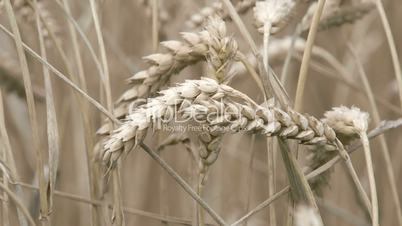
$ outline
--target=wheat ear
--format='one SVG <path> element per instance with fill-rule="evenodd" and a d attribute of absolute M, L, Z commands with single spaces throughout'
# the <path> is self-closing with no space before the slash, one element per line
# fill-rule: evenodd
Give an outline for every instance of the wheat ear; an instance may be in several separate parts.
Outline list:
<path fill-rule="evenodd" d="M 360 137 L 362 142 L 365 155 L 369 179 L 370 186 L 372 207 L 371 206 L 372 225 L 378 225 L 378 203 L 377 196 L 374 173 L 371 157 L 371 153 L 368 140 L 366 130 L 367 132 L 368 117 L 369 117 L 368 113 L 362 111 L 358 108 L 355 107 L 349 108 L 342 106 L 341 107 L 337 107 L 332 110 L 325 113 L 325 121 L 334 128 L 337 134 L 342 135 L 344 142 L 350 142 L 353 138 Z"/>
<path fill-rule="evenodd" d="M 148 103 L 135 108 L 128 116 L 123 124 L 111 134 L 103 144 L 103 148 L 101 153 L 101 157 L 105 164 L 109 166 L 113 166 L 123 153 L 127 153 L 145 137 L 148 128 L 160 129 L 160 126 L 172 121 L 172 116 L 183 117 L 189 117 L 192 119 L 201 120 L 209 116 L 209 120 L 202 123 L 211 132 L 222 133 L 243 131 L 270 136 L 278 136 L 288 139 L 292 139 L 299 140 L 301 144 L 314 145 L 321 145 L 325 146 L 327 150 L 333 150 L 339 145 L 334 130 L 325 123 L 311 116 L 301 114 L 290 109 L 284 111 L 278 108 L 271 106 L 266 107 L 260 106 L 243 93 L 223 84 L 218 84 L 215 80 L 204 78 L 201 80 L 189 80 L 175 87 L 162 91 L 160 96 L 150 99 Z M 222 112 L 222 108 L 230 111 Z"/>
<path fill-rule="evenodd" d="M 321 20 L 318 30 L 320 31 L 335 27 L 338 27 L 345 24 L 349 23 L 353 23 L 358 20 L 362 18 L 374 9 L 375 7 L 374 3 L 370 2 L 364 2 L 360 3 L 357 3 L 359 4 L 348 6 L 350 5 L 342 6 L 338 7 L 337 9 L 333 11 L 327 16 Z"/>
<path fill-rule="evenodd" d="M 258 29 L 258 31 L 264 35 L 263 41 L 264 45 L 263 50 L 263 60 L 264 66 L 266 71 L 268 71 L 268 47 L 269 39 L 270 35 L 275 33 L 281 30 L 289 21 L 291 17 L 291 12 L 295 5 L 295 1 L 291 0 L 278 1 L 276 0 L 267 0 L 265 1 L 260 1 L 256 2 L 254 9 L 254 13 L 255 23 Z"/>
<path fill-rule="evenodd" d="M 114 114 L 118 118 L 124 118 L 128 113 L 128 107 L 133 101 L 148 97 L 157 92 L 161 87 L 167 83 L 171 76 L 178 73 L 186 67 L 201 61 L 205 61 L 209 51 L 214 51 L 218 53 L 223 53 L 227 47 L 228 42 L 221 42 L 221 40 L 226 40 L 226 28 L 224 22 L 220 19 L 215 17 L 211 18 L 204 30 L 198 33 L 182 32 L 181 35 L 184 41 L 176 41 L 174 40 L 161 42 L 161 45 L 168 51 L 165 53 L 159 53 L 148 55 L 143 58 L 146 62 L 150 64 L 150 67 L 135 74 L 128 80 L 132 87 L 123 93 L 123 95 L 118 99 Z M 103 135 L 108 134 L 108 125 L 104 125 L 99 129 L 97 133 Z M 225 32 L 221 33 L 223 29 Z"/>

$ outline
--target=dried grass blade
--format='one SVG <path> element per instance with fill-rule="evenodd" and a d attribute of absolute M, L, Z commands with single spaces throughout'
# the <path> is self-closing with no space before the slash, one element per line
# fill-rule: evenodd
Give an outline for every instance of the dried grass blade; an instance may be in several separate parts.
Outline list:
<path fill-rule="evenodd" d="M 53 198 L 56 182 L 58 167 L 60 150 L 59 143 L 59 136 L 57 120 L 56 111 L 54 101 L 54 97 L 52 89 L 52 85 L 50 77 L 50 73 L 48 69 L 45 65 L 42 64 L 44 81 L 45 85 L 46 101 L 47 130 L 48 146 L 48 155 L 49 179 L 47 188 L 50 190 L 46 191 L 49 211 L 51 211 L 53 207 Z M 36 17 L 36 22 L 39 38 L 40 52 L 43 59 L 47 61 L 47 57 L 43 32 L 42 28 L 42 23 L 40 18 L 37 0 L 33 0 Z"/>

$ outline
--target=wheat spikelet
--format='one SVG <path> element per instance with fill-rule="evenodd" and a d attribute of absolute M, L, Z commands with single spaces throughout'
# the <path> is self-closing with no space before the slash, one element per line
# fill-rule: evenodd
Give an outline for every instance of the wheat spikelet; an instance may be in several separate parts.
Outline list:
<path fill-rule="evenodd" d="M 335 107 L 330 111 L 328 111 L 324 114 L 326 123 L 332 127 L 341 141 L 345 144 L 349 144 L 352 139 L 358 138 L 360 133 L 367 130 L 368 124 L 367 126 L 369 116 L 367 112 L 362 112 L 359 108 L 355 107 L 350 108 L 343 106 L 339 107 Z"/>
<path fill-rule="evenodd" d="M 208 50 L 205 57 L 206 57 L 210 70 L 209 76 L 221 83 L 224 81 L 230 67 L 237 54 L 238 48 L 238 43 L 230 36 L 226 36 L 227 32 L 225 24 L 219 17 L 215 16 L 216 17 L 212 17 L 209 23 L 205 28 L 208 32 L 210 36 L 208 42 Z"/>
<path fill-rule="evenodd" d="M 189 80 L 179 85 L 160 92 L 161 96 L 152 98 L 145 104 L 136 108 L 128 115 L 125 123 L 112 133 L 104 143 L 100 155 L 106 166 L 113 167 L 115 162 L 123 153 L 127 153 L 141 141 L 145 136 L 148 128 L 158 129 L 177 118 L 192 119 L 205 127 L 207 131 L 219 134 L 243 131 L 270 136 L 279 136 L 288 139 L 295 139 L 306 145 L 324 145 L 329 151 L 336 148 L 335 142 L 336 138 L 335 132 L 325 123 L 311 116 L 301 114 L 289 109 L 285 111 L 273 106 L 264 107 L 257 104 L 244 94 L 226 85 L 218 84 L 215 80 L 204 78 L 200 80 Z"/>
<path fill-rule="evenodd" d="M 212 17 L 203 31 L 196 33 L 181 32 L 184 42 L 176 41 L 165 41 L 160 44 L 167 49 L 168 53 L 157 53 L 144 57 L 145 61 L 150 64 L 150 67 L 137 73 L 127 80 L 133 85 L 129 90 L 125 91 L 122 96 L 118 99 L 118 105 L 115 109 L 114 115 L 119 118 L 124 118 L 128 112 L 128 104 L 135 100 L 148 97 L 158 91 L 164 85 L 165 85 L 172 75 L 178 73 L 189 65 L 202 61 L 209 60 L 214 67 L 223 66 L 221 62 L 226 62 L 226 59 L 234 56 L 237 49 L 237 45 L 232 38 L 226 36 L 226 28 L 224 22 L 217 17 Z M 106 123 L 97 133 L 102 135 L 108 133 L 108 126 Z"/>

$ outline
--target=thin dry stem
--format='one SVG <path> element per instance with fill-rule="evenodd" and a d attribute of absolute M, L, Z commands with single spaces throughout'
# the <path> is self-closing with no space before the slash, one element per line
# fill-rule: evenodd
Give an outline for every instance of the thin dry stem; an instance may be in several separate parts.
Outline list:
<path fill-rule="evenodd" d="M 163 216 L 150 212 L 128 207 L 124 207 L 124 211 L 128 214 L 139 216 L 159 221 L 173 224 L 186 225 L 191 226 L 191 220 L 187 219 L 182 219 L 174 217 L 168 216 Z M 101 206 L 106 205 L 108 209 L 113 209 L 113 205 L 109 203 L 105 203 L 101 200 L 91 199 L 77 195 L 69 193 L 56 190 L 55 195 L 62 198 L 82 203 L 86 203 L 95 206 Z M 34 190 L 38 190 L 39 188 L 35 186 L 25 183 L 16 181 L 15 184 L 22 187 Z M 214 226 L 210 223 L 207 223 L 208 226 Z"/>
<path fill-rule="evenodd" d="M 299 75 L 299 79 L 297 85 L 295 103 L 295 109 L 296 111 L 300 111 L 302 109 L 303 103 L 304 92 L 307 80 L 308 70 L 311 54 L 315 39 L 320 19 L 325 3 L 326 0 L 319 0 L 317 8 L 314 14 L 312 22 L 307 40 L 306 49 L 305 49 L 302 62 Z"/>
<path fill-rule="evenodd" d="M 402 72 L 400 63 L 394 39 L 392 33 L 390 25 L 387 18 L 385 10 L 383 5 L 382 0 L 374 0 L 376 4 L 378 12 L 379 12 L 381 20 L 385 33 L 390 50 L 394 69 L 395 73 L 396 79 L 398 82 L 399 98 L 400 96 L 401 107 L 402 109 Z M 402 221 L 402 218 L 399 218 L 399 222 L 401 225 Z M 401 213 L 399 216 L 401 217 Z"/>
<path fill-rule="evenodd" d="M 49 69 L 46 66 L 42 65 L 43 74 L 45 86 L 46 96 L 46 110 L 48 142 L 48 154 L 49 180 L 46 187 L 47 199 L 49 211 L 51 211 L 53 207 L 53 194 L 55 189 L 58 167 L 60 151 L 59 138 L 58 126 L 57 122 L 56 111 L 54 103 L 54 97 L 52 87 L 53 87 L 51 82 Z M 41 28 L 41 20 L 39 15 L 38 2 L 34 0 L 34 8 L 36 16 L 36 21 L 39 38 L 40 52 L 44 60 L 47 60 L 47 55 L 45 47 L 45 42 L 43 32 Z"/>
<path fill-rule="evenodd" d="M 362 142 L 366 161 L 367 169 L 369 180 L 371 197 L 372 209 L 372 225 L 374 226 L 378 226 L 379 224 L 379 215 L 377 192 L 375 181 L 374 169 L 372 160 L 370 147 L 369 142 L 367 136 L 367 134 L 362 132 L 360 135 Z"/>

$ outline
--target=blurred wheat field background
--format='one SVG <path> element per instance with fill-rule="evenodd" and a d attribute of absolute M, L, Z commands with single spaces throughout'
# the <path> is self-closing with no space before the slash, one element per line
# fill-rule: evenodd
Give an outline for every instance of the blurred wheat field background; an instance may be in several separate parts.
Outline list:
<path fill-rule="evenodd" d="M 196 226 L 213 225 L 327 226 L 402 225 L 401 195 L 402 171 L 400 160 L 402 113 L 401 33 L 402 5 L 396 0 L 139 0 L 124 1 L 91 0 L 0 0 L 0 31 L 0 226 L 27 225 L 192 225 Z"/>

